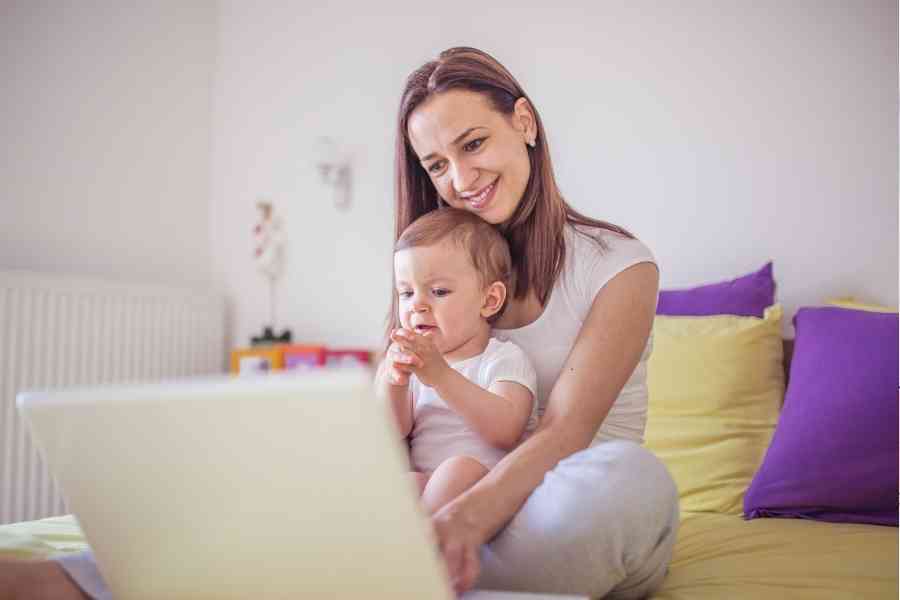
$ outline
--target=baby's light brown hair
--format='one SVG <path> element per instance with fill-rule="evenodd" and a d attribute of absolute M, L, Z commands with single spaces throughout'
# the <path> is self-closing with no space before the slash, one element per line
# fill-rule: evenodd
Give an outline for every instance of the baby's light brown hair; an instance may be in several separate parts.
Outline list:
<path fill-rule="evenodd" d="M 429 212 L 415 220 L 401 234 L 394 247 L 395 253 L 405 249 L 434 245 L 447 238 L 468 253 L 470 260 L 481 280 L 482 289 L 497 281 L 505 285 L 507 298 L 512 297 L 514 292 L 514 276 L 508 243 L 496 228 L 473 213 L 460 209 L 445 207 Z M 487 320 L 492 323 L 500 317 L 506 305 L 506 300 L 499 310 Z"/>

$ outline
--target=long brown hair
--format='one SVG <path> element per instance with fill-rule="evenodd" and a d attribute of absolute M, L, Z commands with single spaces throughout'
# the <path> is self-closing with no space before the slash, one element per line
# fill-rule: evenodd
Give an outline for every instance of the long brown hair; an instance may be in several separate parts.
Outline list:
<path fill-rule="evenodd" d="M 428 62 L 411 73 L 406 81 L 398 111 L 395 153 L 395 242 L 408 226 L 419 217 L 440 207 L 440 199 L 431 179 L 420 164 L 408 138 L 408 121 L 413 111 L 432 96 L 453 89 L 476 92 L 484 95 L 496 111 L 508 116 L 513 114 L 516 100 L 526 98 L 534 115 L 537 131 L 536 146 L 528 151 L 531 167 L 530 176 L 521 200 L 508 222 L 496 226 L 507 239 L 514 265 L 516 287 L 512 298 L 523 299 L 532 288 L 541 304 L 545 305 L 552 289 L 564 266 L 566 247 L 563 231 L 567 223 L 612 231 L 631 238 L 631 234 L 619 226 L 583 215 L 566 203 L 555 181 L 546 133 L 536 107 L 509 71 L 489 54 L 471 47 L 454 47 L 441 52 L 437 59 Z M 392 291 L 391 312 L 388 317 L 388 333 L 398 326 L 396 291 Z M 595 237 L 599 244 L 604 247 L 602 239 Z"/>

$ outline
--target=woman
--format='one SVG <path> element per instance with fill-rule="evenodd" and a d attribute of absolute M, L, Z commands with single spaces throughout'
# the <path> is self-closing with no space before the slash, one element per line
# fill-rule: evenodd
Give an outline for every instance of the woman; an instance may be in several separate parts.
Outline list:
<path fill-rule="evenodd" d="M 499 228 L 508 239 L 515 264 L 515 289 L 494 329 L 497 337 L 514 341 L 528 353 L 537 370 L 541 422 L 533 434 L 474 486 L 432 516 L 433 527 L 455 589 L 462 592 L 476 584 L 484 588 L 587 594 L 593 597 L 644 598 L 662 583 L 672 553 L 678 522 L 677 490 L 663 464 L 640 445 L 647 415 L 646 363 L 658 289 L 658 273 L 649 250 L 621 228 L 580 215 L 565 203 L 554 180 L 545 131 L 531 101 L 507 70 L 489 55 L 471 48 L 453 48 L 412 73 L 401 100 L 396 151 L 397 237 L 415 218 L 444 204 L 472 211 Z M 18 568 L 0 568 L 0 590 L 18 587 L 21 597 L 84 598 L 57 563 L 45 561 Z M 90 559 L 82 554 L 63 566 L 86 589 L 102 593 L 102 585 Z"/>
<path fill-rule="evenodd" d="M 658 290 L 658 272 L 649 249 L 619 227 L 581 215 L 565 203 L 555 183 L 545 132 L 537 111 L 511 74 L 491 56 L 473 48 L 452 48 L 410 74 L 399 110 L 396 152 L 397 219 L 395 237 L 416 218 L 444 204 L 474 212 L 507 235 L 515 265 L 515 290 L 495 328 L 495 336 L 521 345 L 537 368 L 541 421 L 536 431 L 477 484 L 433 515 L 433 526 L 456 591 L 472 587 L 583 594 L 621 598 L 645 598 L 662 583 L 672 553 L 678 522 L 677 492 L 669 473 L 653 455 L 641 447 L 647 411 L 646 364 Z M 396 310 L 392 310 L 389 331 L 396 327 Z"/>

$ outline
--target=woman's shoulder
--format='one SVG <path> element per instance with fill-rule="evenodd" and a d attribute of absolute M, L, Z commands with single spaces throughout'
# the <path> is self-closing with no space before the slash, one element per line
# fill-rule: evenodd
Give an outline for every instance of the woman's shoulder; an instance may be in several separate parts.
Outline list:
<path fill-rule="evenodd" d="M 567 225 L 566 258 L 560 284 L 565 296 L 569 297 L 577 308 L 579 315 L 586 315 L 599 291 L 615 276 L 634 265 L 647 262 L 656 265 L 657 261 L 649 247 L 640 240 L 620 233 L 599 227 L 591 227 L 580 225 Z"/>
<path fill-rule="evenodd" d="M 612 268 L 621 265 L 634 264 L 638 262 L 656 262 L 655 256 L 649 247 L 640 239 L 601 227 L 595 227 L 578 224 L 567 224 L 565 230 L 565 237 L 567 245 L 567 258 L 573 259 L 569 266 L 576 267 L 581 263 L 593 264 L 602 263 Z"/>

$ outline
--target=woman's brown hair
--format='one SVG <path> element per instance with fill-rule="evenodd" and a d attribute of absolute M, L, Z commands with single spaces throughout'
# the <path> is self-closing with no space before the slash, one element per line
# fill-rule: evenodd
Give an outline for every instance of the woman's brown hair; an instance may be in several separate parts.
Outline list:
<path fill-rule="evenodd" d="M 585 216 L 566 203 L 555 181 L 546 133 L 537 110 L 517 81 L 501 63 L 483 51 L 468 47 L 455 47 L 441 52 L 438 58 L 425 64 L 411 73 L 406 81 L 398 113 L 395 152 L 395 242 L 413 221 L 440 206 L 440 198 L 431 180 L 420 163 L 408 139 L 408 122 L 413 111 L 432 96 L 451 90 L 465 90 L 483 94 L 497 111 L 508 116 L 513 114 L 516 101 L 524 97 L 533 111 L 537 131 L 536 146 L 528 150 L 531 166 L 531 173 L 521 200 L 509 220 L 497 227 L 508 241 L 515 271 L 514 299 L 523 299 L 532 288 L 541 304 L 545 305 L 552 289 L 564 266 L 566 247 L 563 231 L 567 223 L 612 231 L 628 237 L 634 237 L 621 227 Z M 388 318 L 388 334 L 398 326 L 396 293 L 393 293 L 391 312 Z"/>

